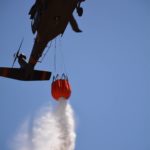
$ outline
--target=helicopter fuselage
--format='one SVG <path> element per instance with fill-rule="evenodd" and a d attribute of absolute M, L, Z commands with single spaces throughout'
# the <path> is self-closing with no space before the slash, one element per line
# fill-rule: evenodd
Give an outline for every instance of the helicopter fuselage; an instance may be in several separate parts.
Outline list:
<path fill-rule="evenodd" d="M 41 9 L 40 15 L 36 15 L 40 18 L 34 18 L 38 20 L 37 31 L 36 37 L 34 43 L 31 54 L 29 60 L 28 64 L 32 66 L 34 68 L 39 59 L 42 55 L 43 52 L 49 41 L 53 40 L 55 37 L 61 34 L 63 34 L 69 22 L 73 12 L 76 7 L 79 0 L 49 0 L 51 1 L 47 2 L 47 7 L 42 10 Z M 37 21 L 35 20 L 34 20 L 35 22 Z"/>

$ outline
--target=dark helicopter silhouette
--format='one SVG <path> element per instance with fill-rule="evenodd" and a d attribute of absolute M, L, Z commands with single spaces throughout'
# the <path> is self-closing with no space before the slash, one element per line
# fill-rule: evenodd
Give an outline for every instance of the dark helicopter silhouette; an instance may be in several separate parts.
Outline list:
<path fill-rule="evenodd" d="M 82 16 L 83 12 L 83 8 L 81 7 L 81 3 L 86 0 L 37 0 L 31 8 L 29 12 L 30 17 L 31 21 L 31 27 L 33 34 L 37 34 L 36 35 L 33 47 L 28 61 L 26 61 L 26 57 L 25 55 L 20 53 L 20 49 L 23 41 L 23 39 L 16 54 L 15 53 L 15 57 L 12 68 L 4 67 L 0 67 L 0 76 L 21 80 L 29 81 L 36 80 L 49 80 L 50 76 L 51 76 L 51 72 L 46 71 L 34 70 L 35 65 L 36 65 L 43 53 L 43 52 L 47 45 L 49 41 L 53 40 L 55 38 L 59 35 L 63 35 L 64 32 L 68 24 L 70 23 L 71 27 L 72 27 L 73 31 L 77 32 L 81 32 L 81 31 L 78 26 L 77 22 L 73 15 L 75 8 L 79 16 Z M 20 64 L 20 68 L 13 68 L 14 64 L 15 63 L 18 58 L 18 63 Z"/>

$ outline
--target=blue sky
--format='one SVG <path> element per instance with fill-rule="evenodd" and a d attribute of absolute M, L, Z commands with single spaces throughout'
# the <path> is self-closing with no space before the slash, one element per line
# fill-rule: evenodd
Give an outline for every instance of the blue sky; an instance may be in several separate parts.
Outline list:
<path fill-rule="evenodd" d="M 84 14 L 82 18 L 76 17 L 83 32 L 78 34 L 73 32 L 68 24 L 68 26 L 61 40 L 61 46 L 58 46 L 63 52 L 65 63 L 73 91 L 70 102 L 76 114 L 77 126 L 77 133 L 76 150 L 149 150 L 150 148 L 150 84 L 150 5 L 150 1 L 146 0 L 107 0 L 91 1 L 87 0 L 83 5 L 84 9 Z M 45 82 L 23 82 L 2 78 L 0 80 L 0 149 L 9 150 L 9 142 L 17 130 L 22 121 L 28 116 L 32 116 L 40 108 L 48 103 L 55 105 L 50 93 L 50 89 L 51 81 Z M 1 22 L 0 27 L 0 66 L 11 66 L 13 61 L 13 55 L 17 48 L 23 36 L 25 39 L 21 50 L 29 57 L 32 48 L 34 37 L 31 32 L 28 12 L 34 1 L 20 1 L 0 0 L 0 18 Z M 50 50 L 42 64 L 38 64 L 36 68 L 46 70 L 53 70 L 53 56 Z M 62 61 L 58 59 L 58 64 Z M 16 67 L 19 65 L 16 62 Z"/>

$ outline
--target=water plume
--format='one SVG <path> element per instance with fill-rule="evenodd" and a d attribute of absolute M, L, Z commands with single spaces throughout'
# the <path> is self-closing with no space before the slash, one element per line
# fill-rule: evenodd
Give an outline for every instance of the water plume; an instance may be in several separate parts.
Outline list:
<path fill-rule="evenodd" d="M 13 141 L 13 149 L 16 150 L 74 150 L 75 148 L 76 133 L 75 132 L 75 123 L 74 116 L 72 108 L 70 104 L 68 104 L 66 100 L 62 99 L 58 101 L 58 105 L 52 110 L 50 106 L 42 108 L 40 112 L 38 114 L 32 121 L 28 119 L 22 125 L 20 129 L 15 137 Z"/>

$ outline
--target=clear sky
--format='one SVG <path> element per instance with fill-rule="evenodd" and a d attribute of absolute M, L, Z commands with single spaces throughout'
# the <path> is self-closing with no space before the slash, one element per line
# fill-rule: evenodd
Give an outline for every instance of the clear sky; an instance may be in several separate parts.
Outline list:
<path fill-rule="evenodd" d="M 81 19 L 75 14 L 80 27 L 84 33 L 74 33 L 68 25 L 64 35 L 61 40 L 61 46 L 65 60 L 67 71 L 73 90 L 70 102 L 76 114 L 77 130 L 76 150 L 150 150 L 150 58 L 150 0 L 144 0 L 88 0 L 83 4 L 84 10 L 84 14 Z M 27 117 L 33 115 L 39 108 L 48 103 L 55 105 L 50 93 L 50 89 L 51 81 L 45 82 L 22 82 L 10 79 L 0 78 L 0 150 L 9 150 L 9 142 L 17 130 L 22 121 Z M 28 57 L 32 48 L 34 37 L 31 32 L 28 12 L 34 1 L 6 0 L 0 0 L 0 66 L 11 66 L 13 61 L 13 55 L 17 48 L 23 36 L 25 40 L 21 49 Z M 51 50 L 44 60 L 42 64 L 38 64 L 37 68 L 44 70 L 53 70 L 52 56 Z M 16 62 L 16 67 L 19 65 Z"/>

